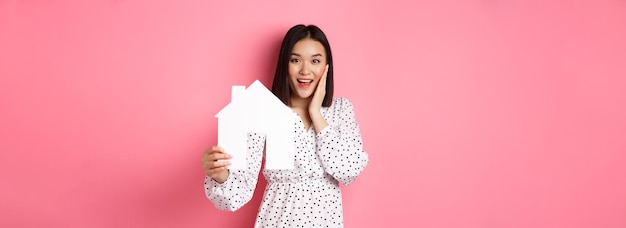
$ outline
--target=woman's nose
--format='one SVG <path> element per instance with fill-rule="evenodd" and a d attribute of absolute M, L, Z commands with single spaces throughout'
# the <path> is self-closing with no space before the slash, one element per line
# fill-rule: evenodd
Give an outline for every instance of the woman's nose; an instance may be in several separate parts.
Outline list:
<path fill-rule="evenodd" d="M 308 65 L 309 64 L 304 63 L 304 65 L 303 63 L 299 73 L 302 75 L 306 75 L 310 74 L 310 69 Z"/>

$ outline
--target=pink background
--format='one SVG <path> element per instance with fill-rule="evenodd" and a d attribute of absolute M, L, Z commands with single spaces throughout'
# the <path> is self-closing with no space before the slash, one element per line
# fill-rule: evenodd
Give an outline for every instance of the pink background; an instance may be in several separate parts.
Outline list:
<path fill-rule="evenodd" d="M 0 227 L 249 227 L 253 224 L 262 188 L 252 202 L 236 213 L 217 211 L 204 195 L 200 156 L 204 148 L 217 143 L 215 113 L 228 103 L 231 85 L 247 85 L 257 78 L 270 87 L 280 40 L 290 26 L 300 23 L 320 25 L 330 38 L 335 60 L 336 95 L 352 99 L 371 163 L 353 185 L 343 188 L 346 227 L 626 227 L 626 0 L 548 1 L 542 0 L 318 1 L 154 1 L 72 1 L 0 0 Z"/>

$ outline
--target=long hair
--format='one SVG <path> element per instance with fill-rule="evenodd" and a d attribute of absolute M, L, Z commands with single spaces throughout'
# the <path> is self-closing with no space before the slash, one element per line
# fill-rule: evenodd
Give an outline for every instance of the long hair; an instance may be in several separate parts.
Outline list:
<path fill-rule="evenodd" d="M 304 26 L 306 25 L 299 24 L 289 29 L 285 36 L 281 45 L 280 52 L 278 58 L 277 65 L 272 86 L 272 92 L 285 104 L 289 106 L 291 103 L 291 91 L 289 85 L 289 77 L 288 64 L 294 47 L 297 42 L 303 39 L 308 38 L 315 40 L 321 43 L 326 52 L 326 61 L 329 66 L 327 74 L 326 89 L 326 93 L 322 105 L 324 107 L 328 107 L 331 105 L 333 97 L 333 64 L 331 51 L 329 43 L 325 35 L 321 29 L 314 25 Z"/>

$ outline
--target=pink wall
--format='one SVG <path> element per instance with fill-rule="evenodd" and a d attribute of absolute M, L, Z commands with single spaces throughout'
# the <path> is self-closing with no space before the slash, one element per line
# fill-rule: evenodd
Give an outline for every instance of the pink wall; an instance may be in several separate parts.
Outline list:
<path fill-rule="evenodd" d="M 203 194 L 200 158 L 203 149 L 216 143 L 216 119 L 212 116 L 229 101 L 230 85 L 247 84 L 258 78 L 269 87 L 280 40 L 288 28 L 297 23 L 318 24 L 330 38 L 336 63 L 336 94 L 350 98 L 354 103 L 371 163 L 355 184 L 344 188 L 346 227 L 575 227 L 626 227 L 626 2 L 621 0 L 583 1 L 506 0 L 440 1 L 220 1 L 46 1 L 0 0 L 0 227 L 221 227 L 248 227 L 253 223 L 260 196 L 237 213 L 216 211 Z"/>

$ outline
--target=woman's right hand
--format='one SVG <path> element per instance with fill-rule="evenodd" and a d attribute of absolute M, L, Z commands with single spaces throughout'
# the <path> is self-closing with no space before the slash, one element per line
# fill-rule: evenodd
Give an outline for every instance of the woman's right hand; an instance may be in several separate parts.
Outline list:
<path fill-rule="evenodd" d="M 203 152 L 202 160 L 202 164 L 205 175 L 213 179 L 219 183 L 224 183 L 227 179 L 229 175 L 228 167 L 231 163 L 227 160 L 233 157 L 229 154 L 225 153 L 222 148 L 217 146 L 213 146 Z"/>

